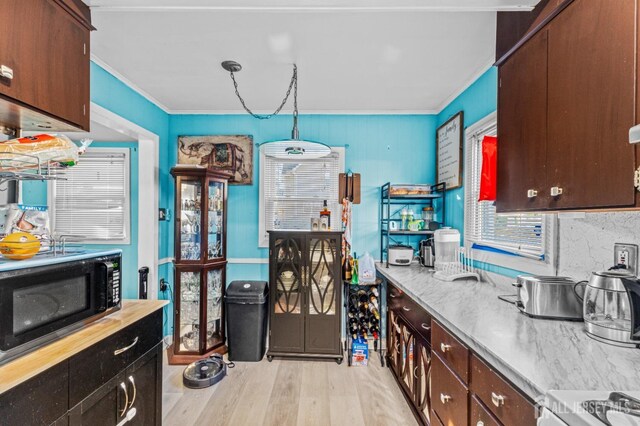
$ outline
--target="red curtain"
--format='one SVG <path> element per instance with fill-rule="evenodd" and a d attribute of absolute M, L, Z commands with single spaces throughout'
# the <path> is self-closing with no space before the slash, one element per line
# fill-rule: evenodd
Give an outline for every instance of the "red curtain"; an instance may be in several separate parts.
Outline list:
<path fill-rule="evenodd" d="M 497 177 L 497 137 L 493 136 L 484 136 L 482 143 L 482 168 L 481 173 L 479 197 L 478 201 L 495 201 L 496 197 Z"/>

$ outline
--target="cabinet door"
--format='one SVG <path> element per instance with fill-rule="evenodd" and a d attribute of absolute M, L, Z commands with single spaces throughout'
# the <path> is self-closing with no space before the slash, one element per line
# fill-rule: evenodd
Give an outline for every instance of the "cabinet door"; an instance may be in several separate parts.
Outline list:
<path fill-rule="evenodd" d="M 340 341 L 340 319 L 341 307 L 340 303 L 342 287 L 341 278 L 340 246 L 341 242 L 340 236 L 321 234 L 307 238 L 308 256 L 307 281 L 305 285 L 306 306 L 305 331 L 305 352 L 321 354 L 337 354 L 341 352 Z"/>
<path fill-rule="evenodd" d="M 496 208 L 498 212 L 513 211 L 540 210 L 546 208 L 549 202 L 548 189 L 546 182 L 547 108 L 547 32 L 543 31 L 531 39 L 504 64 L 499 69 L 498 112 L 498 174 Z M 531 191 L 537 191 L 537 196 L 532 196 Z"/>
<path fill-rule="evenodd" d="M 74 407 L 69 414 L 69 426 L 89 425 L 104 426 L 114 426 L 126 418 L 127 407 L 130 400 L 129 390 L 125 383 L 125 374 L 122 372 L 110 380 Z"/>
<path fill-rule="evenodd" d="M 221 265 L 204 271 L 204 277 L 206 281 L 206 289 L 205 296 L 206 304 L 205 319 L 203 322 L 205 329 L 205 350 L 208 351 L 224 344 L 225 340 L 225 336 L 223 295 L 225 284 L 225 275 L 226 265 Z"/>
<path fill-rule="evenodd" d="M 412 401 L 415 401 L 416 389 L 417 366 L 416 359 L 416 340 L 415 335 L 402 319 L 399 323 L 401 331 L 400 336 L 401 342 L 400 346 L 401 350 L 401 365 L 402 365 L 400 377 L 403 388 Z"/>
<path fill-rule="evenodd" d="M 126 379 L 125 383 L 129 390 L 129 399 L 128 411 L 135 409 L 135 415 L 128 415 L 132 419 L 126 424 L 145 426 L 161 424 L 162 371 L 162 348 L 159 344 L 158 346 L 131 365 L 126 371 Z"/>
<path fill-rule="evenodd" d="M 551 201 L 550 207 L 559 209 L 630 206 L 635 202 L 633 180 L 635 159 L 633 147 L 628 143 L 628 129 L 634 125 L 635 87 L 635 0 L 576 0 L 549 24 L 548 78 L 549 86 L 547 163 L 548 187 L 562 187 L 562 193 Z"/>
<path fill-rule="evenodd" d="M 399 318 L 396 311 L 388 309 L 387 344 L 388 355 L 387 357 L 389 365 L 392 369 L 397 377 L 400 377 L 401 373 L 401 355 L 400 342 L 401 340 L 400 335 L 401 329 L 399 323 Z"/>
<path fill-rule="evenodd" d="M 304 283 L 303 279 L 304 269 L 304 237 L 287 234 L 270 234 L 270 305 L 271 309 L 269 351 L 274 352 L 287 352 L 300 353 L 304 352 L 304 313 L 303 309 L 304 297 Z"/>
<path fill-rule="evenodd" d="M 226 259 L 226 217 L 225 213 L 226 205 L 227 183 L 221 179 L 209 178 L 207 186 L 206 214 L 207 220 L 205 224 L 207 231 L 206 235 L 207 239 L 207 244 L 206 257 L 209 262 Z"/>
<path fill-rule="evenodd" d="M 11 28 L 11 36 L 0 37 L 0 64 L 13 68 L 14 76 L 12 80 L 0 78 L 0 94 L 18 101 L 23 104 L 59 118 L 87 130 L 89 129 L 89 30 L 78 23 L 62 7 L 52 0 L 10 0 L 3 2 L 0 18 L 0 28 Z"/>
<path fill-rule="evenodd" d="M 175 246 L 176 263 L 185 263 L 198 264 L 202 263 L 203 255 L 203 216 L 202 207 L 204 203 L 202 198 L 203 192 L 203 182 L 198 178 L 179 176 L 177 180 L 176 213 L 177 212 L 176 224 L 177 232 Z"/>
<path fill-rule="evenodd" d="M 202 329 L 201 301 L 203 300 L 202 295 L 202 285 L 201 281 L 203 272 L 198 266 L 177 266 L 175 271 L 176 275 L 176 293 L 175 300 L 177 312 L 176 315 L 176 324 L 174 334 L 176 353 L 193 354 L 201 353 L 203 349 L 200 333 Z"/>
<path fill-rule="evenodd" d="M 418 413 L 425 424 L 430 424 L 431 405 L 431 349 L 429 344 L 424 338 L 416 338 L 415 352 L 417 357 L 416 362 L 416 377 L 415 404 Z"/>

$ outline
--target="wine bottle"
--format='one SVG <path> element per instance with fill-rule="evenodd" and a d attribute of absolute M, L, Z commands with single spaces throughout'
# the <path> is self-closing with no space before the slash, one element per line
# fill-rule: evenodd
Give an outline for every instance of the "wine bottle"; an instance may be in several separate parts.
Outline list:
<path fill-rule="evenodd" d="M 354 251 L 353 259 L 352 257 L 351 264 L 352 277 L 351 282 L 353 284 L 357 284 L 359 283 L 358 272 L 358 262 L 357 255 Z"/>
<path fill-rule="evenodd" d="M 376 287 L 372 287 L 370 291 L 371 291 L 371 292 L 374 296 L 378 297 L 379 295 L 378 289 Z"/>
<path fill-rule="evenodd" d="M 350 317 L 348 322 L 350 326 L 353 325 L 354 325 L 358 324 L 358 320 L 354 317 Z"/>
<path fill-rule="evenodd" d="M 369 301 L 373 306 L 377 308 L 379 307 L 378 302 L 378 300 L 376 296 L 372 294 L 371 294 L 369 298 Z"/>
<path fill-rule="evenodd" d="M 373 338 L 377 340 L 379 337 L 379 331 L 377 327 L 378 326 L 371 326 L 369 329 L 373 337 Z"/>
<path fill-rule="evenodd" d="M 351 271 L 350 256 L 346 256 L 346 257 L 343 261 L 343 278 L 346 282 L 351 280 Z"/>
<path fill-rule="evenodd" d="M 360 303 L 363 303 L 368 301 L 368 299 L 369 299 L 365 290 L 359 290 L 357 293 L 358 299 Z"/>
<path fill-rule="evenodd" d="M 327 229 L 331 229 L 331 213 L 329 209 L 328 210 L 327 200 L 324 200 L 323 207 L 323 208 L 320 212 L 320 216 L 321 222 L 326 221 L 327 225 Z"/>
<path fill-rule="evenodd" d="M 375 306 L 371 305 L 369 305 L 369 309 L 370 311 L 374 316 L 378 321 L 380 318 L 380 314 L 378 310 Z"/>

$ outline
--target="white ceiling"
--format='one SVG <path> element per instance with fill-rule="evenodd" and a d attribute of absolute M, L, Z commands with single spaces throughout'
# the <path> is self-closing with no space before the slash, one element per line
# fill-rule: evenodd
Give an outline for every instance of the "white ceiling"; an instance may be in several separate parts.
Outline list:
<path fill-rule="evenodd" d="M 539 0 L 342 0 L 270 0 L 267 6 L 263 0 L 92 0 L 93 23 L 98 30 L 92 33 L 92 53 L 94 60 L 119 76 L 170 112 L 237 112 L 241 109 L 228 74 L 219 65 L 222 60 L 232 59 L 242 63 L 243 69 L 237 76 L 241 93 L 251 108 L 263 112 L 272 111 L 282 99 L 291 75 L 291 63 L 297 63 L 299 76 L 299 106 L 301 113 L 330 112 L 437 112 L 494 61 L 496 10 L 528 10 Z"/>

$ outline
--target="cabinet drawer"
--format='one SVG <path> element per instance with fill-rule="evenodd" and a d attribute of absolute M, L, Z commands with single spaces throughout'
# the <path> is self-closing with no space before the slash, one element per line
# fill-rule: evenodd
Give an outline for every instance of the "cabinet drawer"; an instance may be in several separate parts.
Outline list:
<path fill-rule="evenodd" d="M 507 425 L 516 424 L 524 426 L 536 424 L 535 406 L 529 402 L 526 398 L 488 367 L 485 363 L 472 354 L 471 361 L 471 381 L 470 388 L 477 396 L 502 423 Z"/>
<path fill-rule="evenodd" d="M 462 380 L 465 384 L 468 383 L 469 359 L 469 349 L 462 343 L 445 330 L 442 326 L 435 321 L 432 321 L 432 348 L 433 352 L 438 354 L 441 358 Z"/>
<path fill-rule="evenodd" d="M 501 426 L 501 424 L 482 404 L 475 395 L 471 399 L 471 403 L 470 426 Z"/>
<path fill-rule="evenodd" d="M 432 372 L 431 393 L 433 409 L 444 425 L 466 425 L 468 416 L 468 391 L 465 385 L 449 370 L 438 356 L 432 357 Z"/>
<path fill-rule="evenodd" d="M 92 346 L 73 357 L 69 361 L 70 374 L 69 393 L 70 407 L 74 406 L 123 370 L 127 366 L 158 344 L 162 338 L 162 310 L 159 310 Z M 78 375 L 74 372 L 83 372 Z"/>
<path fill-rule="evenodd" d="M 388 308 L 405 318 L 406 322 L 413 328 L 423 337 L 429 342 L 431 341 L 431 321 L 432 317 L 416 302 L 404 292 L 389 282 L 388 289 Z"/>

